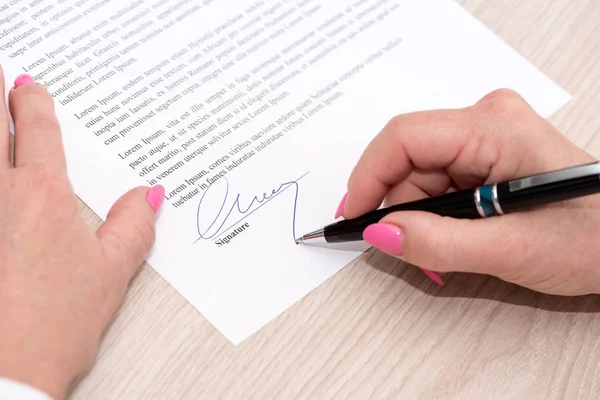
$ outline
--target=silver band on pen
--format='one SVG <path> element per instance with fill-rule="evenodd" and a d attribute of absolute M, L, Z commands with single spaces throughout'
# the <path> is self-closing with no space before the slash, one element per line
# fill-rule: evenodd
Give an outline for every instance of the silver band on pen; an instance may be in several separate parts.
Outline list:
<path fill-rule="evenodd" d="M 492 198 L 493 204 L 495 209 L 498 214 L 503 215 L 504 213 L 499 203 L 498 193 L 497 188 L 497 184 L 494 184 L 492 188 Z"/>
<path fill-rule="evenodd" d="M 481 201 L 480 189 L 478 187 L 474 192 L 474 198 L 476 207 L 479 214 L 482 218 L 483 218 L 487 217 L 483 209 Z"/>

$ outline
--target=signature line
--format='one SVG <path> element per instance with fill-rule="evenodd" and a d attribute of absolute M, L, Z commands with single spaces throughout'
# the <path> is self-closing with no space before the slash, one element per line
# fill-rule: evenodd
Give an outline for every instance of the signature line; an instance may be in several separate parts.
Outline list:
<path fill-rule="evenodd" d="M 292 185 L 289 185 L 273 196 L 266 201 L 258 207 L 250 212 L 228 227 L 222 231 L 222 233 L 214 237 L 211 241 L 214 241 L 220 238 L 226 234 L 230 229 L 257 211 L 269 202 L 274 199 L 279 195 L 287 190 Z M 301 176 L 293 182 L 297 182 L 310 173 L 307 172 Z M 196 243 L 203 238 L 199 238 L 193 243 Z M 294 216 L 294 226 L 295 224 L 295 214 Z"/>

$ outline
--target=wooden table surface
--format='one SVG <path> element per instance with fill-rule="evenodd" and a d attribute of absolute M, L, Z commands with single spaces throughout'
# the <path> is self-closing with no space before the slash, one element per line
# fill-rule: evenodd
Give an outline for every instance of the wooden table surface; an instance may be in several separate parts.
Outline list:
<path fill-rule="evenodd" d="M 286 399 L 600 399 L 600 297 L 559 298 L 540 294 L 486 276 L 449 274 L 445 288 L 439 288 L 414 267 L 402 264 L 378 252 L 369 251 L 238 347 L 234 347 L 149 266 L 144 265 L 105 338 L 94 367 L 73 389 L 72 399 Z M 575 99 L 550 119 L 552 123 L 578 145 L 600 159 L 600 0 L 459 0 L 464 7 L 570 93 Z M 92 225 L 97 226 L 100 220 L 83 205 L 81 210 Z"/>

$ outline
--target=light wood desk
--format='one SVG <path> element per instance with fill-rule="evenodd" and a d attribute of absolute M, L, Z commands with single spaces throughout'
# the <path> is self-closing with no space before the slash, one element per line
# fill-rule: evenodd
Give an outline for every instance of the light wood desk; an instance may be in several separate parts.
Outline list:
<path fill-rule="evenodd" d="M 143 267 L 105 339 L 93 369 L 73 391 L 73 399 L 161 399 L 467 399 L 600 399 L 600 297 L 562 298 L 541 295 L 489 277 L 452 274 L 446 277 L 447 285 L 440 289 L 415 268 L 404 265 L 372 250 L 325 283 L 240 346 L 232 346 L 148 265 Z M 468 10 L 575 97 L 573 101 L 550 120 L 579 146 L 600 158 L 600 0 L 460 0 Z M 91 224 L 99 224 L 96 215 L 82 207 Z"/>

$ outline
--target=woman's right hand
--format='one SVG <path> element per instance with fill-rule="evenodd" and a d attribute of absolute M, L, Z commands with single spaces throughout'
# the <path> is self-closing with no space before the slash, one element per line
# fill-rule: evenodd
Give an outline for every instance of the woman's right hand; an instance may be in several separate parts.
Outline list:
<path fill-rule="evenodd" d="M 348 192 L 337 212 L 347 218 L 353 218 L 379 207 L 382 202 L 393 204 L 441 194 L 447 192 L 597 161 L 569 141 L 548 122 L 540 116 L 515 92 L 503 88 L 487 95 L 474 105 L 461 109 L 425 111 L 396 116 L 383 129 L 369 145 L 353 170 L 348 183 Z M 459 220 L 423 212 L 404 211 L 391 214 L 365 230 L 364 239 L 374 247 L 416 266 L 441 273 L 456 271 L 486 274 L 541 292 L 563 295 L 579 295 L 600 292 L 600 195 L 595 195 L 552 204 L 530 211 L 477 220 Z"/>

